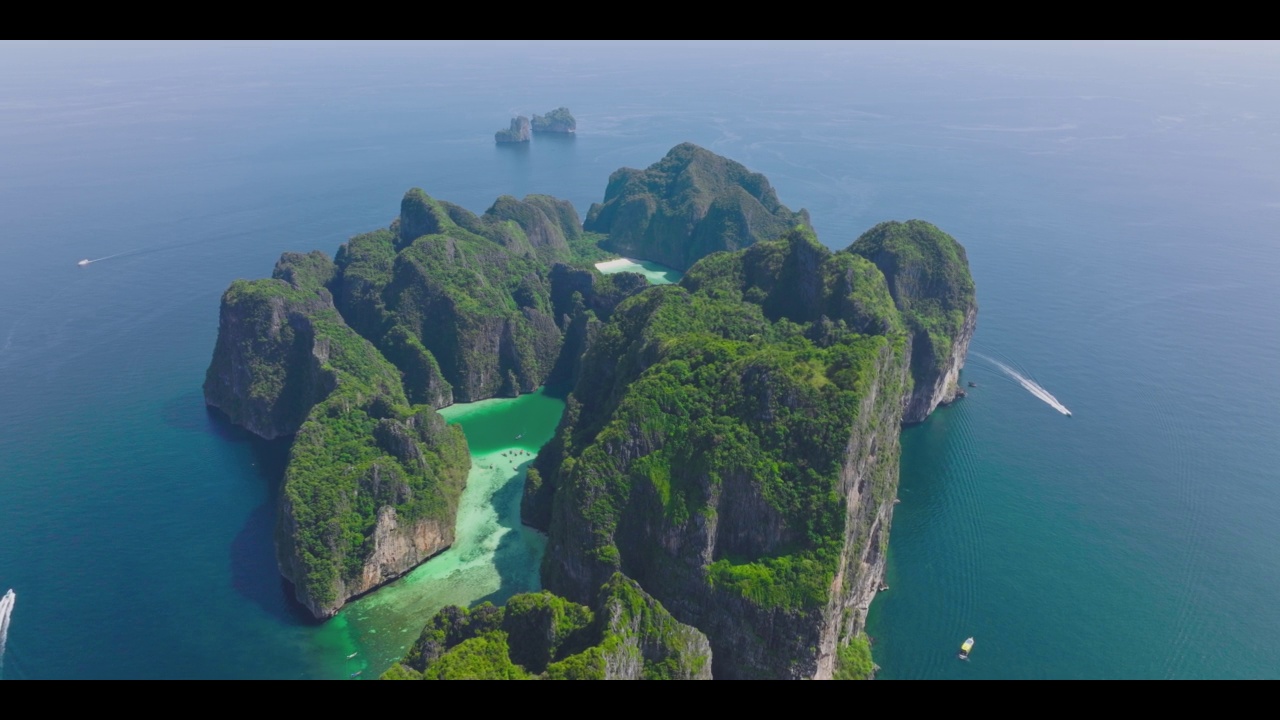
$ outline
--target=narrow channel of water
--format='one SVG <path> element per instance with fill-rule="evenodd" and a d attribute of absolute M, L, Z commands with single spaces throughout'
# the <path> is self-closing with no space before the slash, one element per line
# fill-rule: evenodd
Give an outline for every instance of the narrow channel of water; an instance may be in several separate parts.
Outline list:
<path fill-rule="evenodd" d="M 463 426 L 472 456 L 472 465 L 458 511 L 455 542 L 450 548 L 397 581 L 347 606 L 329 624 L 333 633 L 346 639 L 335 643 L 335 654 L 349 655 L 347 674 L 361 672 L 360 677 L 375 677 L 401 657 L 417 637 L 422 626 L 437 610 L 448 605 L 470 606 L 487 600 L 499 605 L 514 594 L 539 590 L 544 536 L 520 523 L 520 504 L 526 471 L 542 445 L 552 437 L 564 407 L 564 399 L 542 390 L 513 399 L 493 399 L 451 406 L 440 411 L 448 421 Z"/>
<path fill-rule="evenodd" d="M 406 653 L 428 618 L 447 605 L 471 606 L 486 600 L 500 605 L 513 595 L 538 590 L 546 536 L 521 524 L 520 505 L 526 472 L 542 446 L 553 436 L 565 406 L 563 395 L 543 389 L 517 398 L 498 398 L 450 406 L 440 411 L 447 421 L 463 426 L 473 462 L 459 507 L 455 541 L 450 548 L 397 581 L 348 605 L 322 628 L 317 642 L 336 658 L 347 659 L 338 676 L 375 678 Z M 628 271 L 642 273 L 653 285 L 678 282 L 681 273 L 650 261 L 623 259 L 597 265 L 606 274 Z"/>

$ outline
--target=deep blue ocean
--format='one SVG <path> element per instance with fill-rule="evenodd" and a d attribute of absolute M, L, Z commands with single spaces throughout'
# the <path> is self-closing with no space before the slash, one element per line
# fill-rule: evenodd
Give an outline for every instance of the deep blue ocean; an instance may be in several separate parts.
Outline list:
<path fill-rule="evenodd" d="M 1280 44 L 0 44 L 0 589 L 17 591 L 0 670 L 3 678 L 350 677 L 350 652 L 370 653 L 369 637 L 416 634 L 422 620 L 375 623 L 355 613 L 318 626 L 290 603 L 270 545 L 282 447 L 252 440 L 205 411 L 200 388 L 216 337 L 219 295 L 233 279 L 267 276 L 281 251 L 334 250 L 349 236 L 389 224 L 410 186 L 481 212 L 500 194 L 546 193 L 570 199 L 583 215 L 618 167 L 645 167 L 690 140 L 766 174 L 787 206 L 808 208 L 821 240 L 842 249 L 879 220 L 926 218 L 966 246 L 981 308 L 965 379 L 971 396 L 903 433 L 902 484 L 890 542 L 889 588 L 874 603 L 868 625 L 882 678 L 1255 678 L 1280 676 L 1280 93 Z M 526 148 L 495 147 L 492 134 L 515 116 L 564 106 L 578 117 L 577 138 L 538 138 Z M 1040 385 L 1073 413 L 1068 418 L 1019 384 L 1000 364 Z M 977 638 L 970 663 L 954 659 L 960 641 Z M 537 414 L 552 426 L 559 406 L 537 399 Z"/>

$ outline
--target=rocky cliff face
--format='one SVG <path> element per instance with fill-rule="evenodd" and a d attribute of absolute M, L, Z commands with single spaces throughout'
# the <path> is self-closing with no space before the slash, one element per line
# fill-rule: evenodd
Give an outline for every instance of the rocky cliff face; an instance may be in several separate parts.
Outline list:
<path fill-rule="evenodd" d="M 918 333 L 912 337 L 912 348 L 913 368 L 921 368 L 916 374 L 914 389 L 905 402 L 903 421 L 909 424 L 923 422 L 937 407 L 953 402 L 959 395 L 959 374 L 964 365 L 970 341 L 976 328 L 977 309 L 976 304 L 966 309 L 963 321 L 949 345 L 937 342 Z"/>
<path fill-rule="evenodd" d="M 567 107 L 561 107 L 549 112 L 545 116 L 534 114 L 532 120 L 532 131 L 536 133 L 554 133 L 571 134 L 576 131 L 576 120 Z"/>
<path fill-rule="evenodd" d="M 395 405 L 391 397 L 336 393 L 318 406 L 296 436 L 285 478 L 277 538 L 277 551 L 282 575 L 294 584 L 297 599 L 318 618 L 331 617 L 349 600 L 394 579 L 451 545 L 456 514 L 470 461 L 461 429 L 449 427 L 435 411 L 425 407 L 415 411 Z"/>
<path fill-rule="evenodd" d="M 218 340 L 204 385 L 205 404 L 220 409 L 232 422 L 267 440 L 296 433 L 312 407 L 335 389 L 335 375 L 325 367 L 329 345 L 323 337 L 318 337 L 312 316 L 332 308 L 331 299 L 319 296 L 296 296 L 282 280 L 237 281 L 223 296 L 220 314 Z"/>
<path fill-rule="evenodd" d="M 550 265 L 572 254 L 568 244 L 581 238 L 580 223 L 571 203 L 547 196 L 501 197 L 481 216 L 433 198 L 415 187 L 403 196 L 400 215 L 390 229 L 354 237 L 338 252 L 338 272 L 333 282 L 342 314 L 402 372 L 408 399 L 437 406 L 529 392 L 545 382 L 559 356 L 564 328 L 551 303 Z"/>
<path fill-rule="evenodd" d="M 302 424 L 312 407 L 336 388 L 337 376 L 327 365 L 333 337 L 321 319 L 331 321 L 337 316 L 327 285 L 332 281 L 337 267 L 321 252 L 307 254 L 287 253 L 278 262 L 271 280 L 237 281 L 224 293 L 220 310 L 218 339 L 204 385 L 206 403 L 223 411 L 231 421 L 268 440 L 294 434 Z"/>
<path fill-rule="evenodd" d="M 346 325 L 333 303 L 329 288 L 340 284 L 338 268 L 320 253 L 283 255 L 271 280 L 235 281 L 223 297 L 218 341 L 205 384 L 207 404 L 223 409 L 232 421 L 265 438 L 295 435 L 284 482 L 277 546 L 282 575 L 294 582 L 298 600 L 319 617 L 330 617 L 346 600 L 398 576 L 451 543 L 457 504 L 469 465 L 464 438 L 431 409 L 409 409 L 398 373 L 370 343 Z"/>
<path fill-rule="evenodd" d="M 281 536 L 279 564 L 283 576 L 295 585 L 295 598 L 319 619 L 331 617 L 347 602 L 401 576 L 450 546 L 455 538 L 452 519 L 420 518 L 405 525 L 400 522 L 394 507 L 385 505 L 379 508 L 372 536 L 373 543 L 369 556 L 362 561 L 357 575 L 349 579 L 340 576 L 335 579 L 329 593 L 319 596 L 306 588 L 308 564 L 301 559 L 289 539 L 304 531 L 298 518 L 306 513 L 286 498 L 281 509 Z"/>
<path fill-rule="evenodd" d="M 632 578 L 680 621 L 705 632 L 713 649 L 716 678 L 831 678 L 839 646 L 859 634 L 882 573 L 898 475 L 899 431 L 911 386 L 911 332 L 901 316 L 884 275 L 870 260 L 851 252 L 831 253 L 806 232 L 792 232 L 779 241 L 757 243 L 746 251 L 708 256 L 692 268 L 678 287 L 655 288 L 622 303 L 592 343 L 557 436 L 538 459 L 537 492 L 552 495 L 543 579 L 547 588 L 581 602 L 614 572 Z M 538 523 L 538 503 L 526 499 L 526 519 Z"/>
<path fill-rule="evenodd" d="M 889 222 L 879 224 L 860 237 L 848 250 L 871 260 L 884 274 L 894 301 L 911 331 L 911 363 L 914 388 L 905 401 L 904 423 L 920 423 L 939 405 L 951 402 L 957 395 L 959 371 L 963 366 L 969 344 L 976 326 L 977 306 L 974 286 L 964 248 L 951 237 L 931 224 L 920 220 Z"/>
<path fill-rule="evenodd" d="M 593 204 L 583 226 L 589 231 L 610 234 L 606 246 L 619 254 L 655 261 L 683 271 L 711 252 L 744 248 L 758 241 L 774 239 L 796 226 L 809 226 L 808 212 L 794 213 L 781 204 L 764 176 L 688 142 L 672 149 L 664 159 L 644 170 L 622 169 L 611 174 L 603 203 Z"/>
<path fill-rule="evenodd" d="M 397 576 L 448 545 L 469 462 L 464 436 L 428 407 L 530 391 L 548 379 L 573 385 L 561 425 L 529 474 L 522 510 L 526 522 L 550 533 L 542 580 L 550 590 L 507 605 L 441 614 L 403 677 L 699 678 L 826 678 L 835 674 L 841 646 L 857 638 L 881 577 L 897 482 L 898 429 L 953 398 L 978 311 L 964 250 L 943 232 L 923 221 L 879 224 L 844 251 L 832 253 L 813 237 L 804 214 L 782 208 L 764 178 L 693 145 L 682 145 L 646 171 L 620 170 L 587 220 L 617 250 L 689 270 L 680 285 L 648 288 L 640 275 L 602 276 L 586 265 L 598 252 L 568 203 L 541 196 L 499 198 L 482 216 L 411 189 L 390 228 L 351 238 L 332 263 L 320 253 L 284 255 L 271 280 L 236 281 L 224 296 L 219 338 L 205 384 L 207 401 L 263 437 L 295 435 L 284 485 L 277 541 L 281 570 L 316 617 L 329 617 L 349 599 Z"/>
<path fill-rule="evenodd" d="M 710 679 L 711 653 L 707 639 L 700 631 L 675 621 L 667 611 L 632 580 L 616 574 L 601 587 L 591 607 L 574 603 L 546 592 L 516 595 L 502 608 L 485 603 L 471 609 L 447 607 L 432 617 L 403 662 L 388 670 L 382 679 L 594 679 L 598 680 L 681 679 Z"/>
<path fill-rule="evenodd" d="M 517 116 L 511 120 L 509 129 L 500 130 L 495 133 L 495 141 L 500 144 L 509 143 L 519 143 L 530 142 L 532 135 L 531 124 L 529 118 L 525 116 Z"/>

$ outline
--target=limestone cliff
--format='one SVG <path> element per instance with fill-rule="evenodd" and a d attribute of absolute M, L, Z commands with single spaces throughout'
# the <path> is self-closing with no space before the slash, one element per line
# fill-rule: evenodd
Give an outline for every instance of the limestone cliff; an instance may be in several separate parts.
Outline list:
<path fill-rule="evenodd" d="M 525 143 L 531 140 L 532 133 L 531 124 L 529 118 L 525 116 L 517 116 L 511 120 L 510 127 L 507 129 L 500 130 L 495 133 L 495 141 L 500 144 L 511 143 Z"/>
<path fill-rule="evenodd" d="M 605 246 L 619 254 L 655 261 L 683 271 L 711 252 L 741 249 L 761 240 L 773 239 L 794 227 L 810 225 L 806 211 L 793 212 L 781 204 L 766 178 L 733 161 L 686 142 L 672 149 L 663 159 L 643 171 L 625 168 L 611 174 L 603 202 L 593 204 L 584 223 L 585 230 L 610 234 Z"/>
<path fill-rule="evenodd" d="M 321 252 L 305 256 L 289 252 L 279 262 L 272 280 L 236 281 L 223 295 L 220 312 L 218 338 L 204 384 L 205 403 L 224 412 L 232 422 L 267 440 L 296 433 L 314 405 L 328 396 L 337 384 L 336 374 L 327 366 L 331 344 L 329 324 L 317 323 L 318 318 L 336 321 L 332 298 L 324 284 L 333 276 L 334 266 Z"/>
<path fill-rule="evenodd" d="M 531 124 L 533 133 L 550 133 L 571 134 L 576 132 L 576 120 L 567 107 L 561 107 L 547 113 L 545 116 L 534 113 Z"/>
<path fill-rule="evenodd" d="M 607 680 L 630 679 L 710 679 L 711 651 L 705 634 L 674 620 L 667 611 L 632 580 L 616 573 L 598 591 L 590 606 L 574 603 L 546 592 L 517 595 L 501 608 L 485 603 L 471 609 L 448 607 L 433 616 L 403 661 L 385 673 L 383 679 L 544 679 Z"/>
<path fill-rule="evenodd" d="M 889 222 L 879 224 L 860 237 L 848 250 L 871 259 L 884 274 L 895 302 L 911 331 L 911 365 L 914 384 L 913 391 L 905 401 L 904 423 L 922 422 L 938 405 L 951 402 L 957 396 L 958 380 L 976 324 L 977 306 L 974 286 L 964 248 L 951 237 L 931 224 L 920 220 Z"/>
<path fill-rule="evenodd" d="M 745 251 L 708 256 L 692 268 L 678 286 L 654 288 L 621 303 L 590 346 L 556 438 L 543 450 L 536 467 L 539 493 L 552 495 L 543 577 L 546 588 L 581 602 L 615 572 L 633 579 L 679 620 L 706 633 L 713 649 L 716 678 L 830 678 L 840 646 L 858 635 L 881 577 L 898 477 L 899 431 L 911 386 L 911 336 L 879 267 L 852 252 L 831 253 L 806 231 L 793 231 L 777 241 L 757 243 Z M 541 525 L 536 503 L 526 502 L 526 520 Z"/>
<path fill-rule="evenodd" d="M 398 576 L 452 542 L 454 516 L 469 463 L 463 436 L 430 408 L 409 408 L 398 373 L 370 343 L 346 325 L 333 303 L 329 288 L 336 283 L 338 268 L 320 253 L 285 253 L 270 280 L 236 281 L 223 296 L 218 340 L 205 384 L 206 401 L 252 432 L 266 438 L 294 435 L 282 493 L 277 548 L 282 574 L 293 582 L 298 600 L 319 617 L 330 617 L 346 600 Z"/>
<path fill-rule="evenodd" d="M 553 310 L 548 265 L 571 254 L 570 244 L 582 235 L 577 214 L 570 203 L 547 196 L 501 197 L 481 216 L 434 198 L 415 187 L 403 197 L 400 215 L 388 230 L 353 237 L 338 253 L 336 286 L 340 311 L 402 372 L 408 399 L 437 406 L 529 392 L 545 382 L 559 356 L 563 328 Z"/>

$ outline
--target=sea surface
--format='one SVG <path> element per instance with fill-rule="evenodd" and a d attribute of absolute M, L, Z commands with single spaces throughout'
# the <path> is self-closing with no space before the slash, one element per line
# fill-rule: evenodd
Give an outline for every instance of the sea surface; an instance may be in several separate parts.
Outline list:
<path fill-rule="evenodd" d="M 554 428 L 563 401 L 544 393 L 447 409 L 468 435 L 475 461 L 455 548 L 323 625 L 309 621 L 277 574 L 271 540 L 285 446 L 256 440 L 204 409 L 200 388 L 216 337 L 219 295 L 234 278 L 266 277 L 281 251 L 334 250 L 349 236 L 389 224 L 411 186 L 482 213 L 499 194 L 547 193 L 571 200 L 583 216 L 618 167 L 646 167 L 679 142 L 692 141 L 766 174 L 787 206 L 808 208 L 821 241 L 841 249 L 880 220 L 930 219 L 966 246 L 982 309 L 964 378 L 970 396 L 903 434 L 902 483 L 890 541 L 889 588 L 874 603 L 868 625 L 881 678 L 1255 678 L 1280 676 L 1280 418 L 1280 48 L 1278 44 L 627 44 L 1 43 L 0 64 L 0 591 L 15 589 L 0 668 L 2 678 L 340 678 L 377 676 L 442 603 L 483 601 L 536 587 L 541 538 L 518 524 L 520 473 Z M 513 117 L 565 105 L 578 117 L 577 137 L 538 137 L 525 147 L 495 147 L 491 135 Z M 954 658 L 961 640 L 977 639 L 970 662 Z M 1031 382 L 1071 412 L 1067 417 L 1028 386 Z"/>

